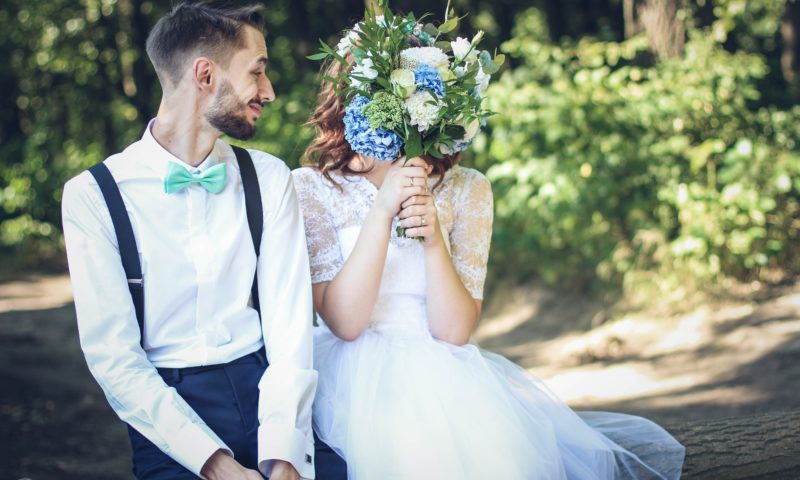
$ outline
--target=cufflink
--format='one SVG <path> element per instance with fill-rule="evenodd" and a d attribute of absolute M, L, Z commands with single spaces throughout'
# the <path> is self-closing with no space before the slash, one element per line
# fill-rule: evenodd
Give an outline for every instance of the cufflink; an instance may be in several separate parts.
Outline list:
<path fill-rule="evenodd" d="M 306 463 L 311 464 L 313 463 L 313 460 L 311 455 L 307 454 L 306 453 L 305 458 Z"/>

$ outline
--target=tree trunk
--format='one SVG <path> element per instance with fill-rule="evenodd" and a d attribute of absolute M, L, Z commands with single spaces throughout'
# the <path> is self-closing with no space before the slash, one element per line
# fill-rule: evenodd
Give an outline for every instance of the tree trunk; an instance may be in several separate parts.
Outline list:
<path fill-rule="evenodd" d="M 685 30 L 682 19 L 677 15 L 683 4 L 683 0 L 648 0 L 643 4 L 639 6 L 638 11 L 640 19 L 649 40 L 651 48 L 658 57 L 663 59 L 682 55 L 685 41 Z"/>
<path fill-rule="evenodd" d="M 797 95 L 800 94 L 800 57 L 800 24 L 800 1 L 787 1 L 782 22 L 781 31 L 783 42 L 783 50 L 781 56 L 781 66 L 783 75 L 793 94 Z"/>
<path fill-rule="evenodd" d="M 637 21 L 636 14 L 636 0 L 623 0 L 624 35 L 626 39 L 630 38 L 641 32 L 641 24 Z"/>
<path fill-rule="evenodd" d="M 737 480 L 743 479 L 784 480 L 800 478 L 800 412 L 780 412 L 763 415 L 692 423 L 668 429 L 686 448 L 686 458 L 683 471 L 682 479 Z"/>

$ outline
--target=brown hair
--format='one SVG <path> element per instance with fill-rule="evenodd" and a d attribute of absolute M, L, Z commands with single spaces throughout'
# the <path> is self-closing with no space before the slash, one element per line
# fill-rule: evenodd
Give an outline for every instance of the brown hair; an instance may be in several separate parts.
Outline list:
<path fill-rule="evenodd" d="M 208 1 L 192 2 L 185 1 L 176 5 L 169 14 L 160 19 L 149 34 L 146 43 L 146 52 L 152 63 L 163 88 L 177 84 L 190 54 L 204 55 L 226 66 L 229 64 L 232 50 L 244 48 L 244 38 L 241 34 L 242 27 L 247 24 L 264 33 L 263 6 L 257 4 L 234 7 L 225 2 L 217 1 Z"/>
<path fill-rule="evenodd" d="M 344 136 L 345 127 L 343 121 L 345 113 L 344 99 L 336 94 L 345 88 L 345 83 L 339 79 L 335 85 L 329 81 L 323 80 L 316 107 L 307 124 L 315 127 L 316 135 L 303 154 L 304 164 L 317 168 L 331 183 L 336 184 L 330 175 L 333 170 L 346 174 L 361 175 L 368 173 L 371 169 L 356 171 L 349 168 L 349 162 L 355 154 Z M 433 167 L 432 175 L 440 177 L 432 189 L 437 188 L 443 180 L 445 172 L 457 164 L 461 157 L 460 152 L 453 155 L 445 155 L 440 160 L 427 154 L 423 158 Z M 321 73 L 324 78 L 337 79 L 341 73 L 351 70 L 355 61 L 349 52 L 346 57 L 347 67 L 331 57 L 322 66 Z"/>

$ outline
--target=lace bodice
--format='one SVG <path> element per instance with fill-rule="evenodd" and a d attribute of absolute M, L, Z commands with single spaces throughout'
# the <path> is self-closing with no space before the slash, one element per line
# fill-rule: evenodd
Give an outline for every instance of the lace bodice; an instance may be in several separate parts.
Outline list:
<path fill-rule="evenodd" d="M 348 176 L 333 172 L 332 177 L 342 188 L 335 186 L 314 168 L 301 168 L 293 172 L 295 186 L 304 218 L 310 260 L 312 283 L 333 280 L 352 250 L 361 227 L 375 199 L 378 190 L 366 177 L 354 175 Z M 447 172 L 442 183 L 434 192 L 440 223 L 457 271 L 466 288 L 474 298 L 481 299 L 486 272 L 493 216 L 493 204 L 490 183 L 481 173 L 473 169 L 456 166 Z M 381 286 L 381 293 L 398 293 L 424 295 L 424 268 L 422 247 L 417 240 L 397 237 L 394 225 Z M 429 179 L 431 189 L 435 184 L 436 179 Z"/>

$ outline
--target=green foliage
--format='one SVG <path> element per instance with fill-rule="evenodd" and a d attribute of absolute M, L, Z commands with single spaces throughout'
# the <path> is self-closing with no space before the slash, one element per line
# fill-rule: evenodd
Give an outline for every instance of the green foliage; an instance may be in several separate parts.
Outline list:
<path fill-rule="evenodd" d="M 490 121 L 491 132 L 478 142 L 476 164 L 487 169 L 496 196 L 496 217 L 493 253 L 495 261 L 522 275 L 538 274 L 550 281 L 596 277 L 614 284 L 635 285 L 647 276 L 676 285 L 688 278 L 703 281 L 730 275 L 742 278 L 756 278 L 772 266 L 800 272 L 800 226 L 796 220 L 800 214 L 800 110 L 762 106 L 758 83 L 768 73 L 763 56 L 743 51 L 729 52 L 705 29 L 691 29 L 684 57 L 650 65 L 646 39 L 639 36 L 623 42 L 603 42 L 586 39 L 554 45 L 542 33 L 544 26 L 539 11 L 531 10 L 521 16 L 513 39 L 502 46 L 520 67 L 507 71 L 489 91 L 492 110 L 503 113 Z"/>

